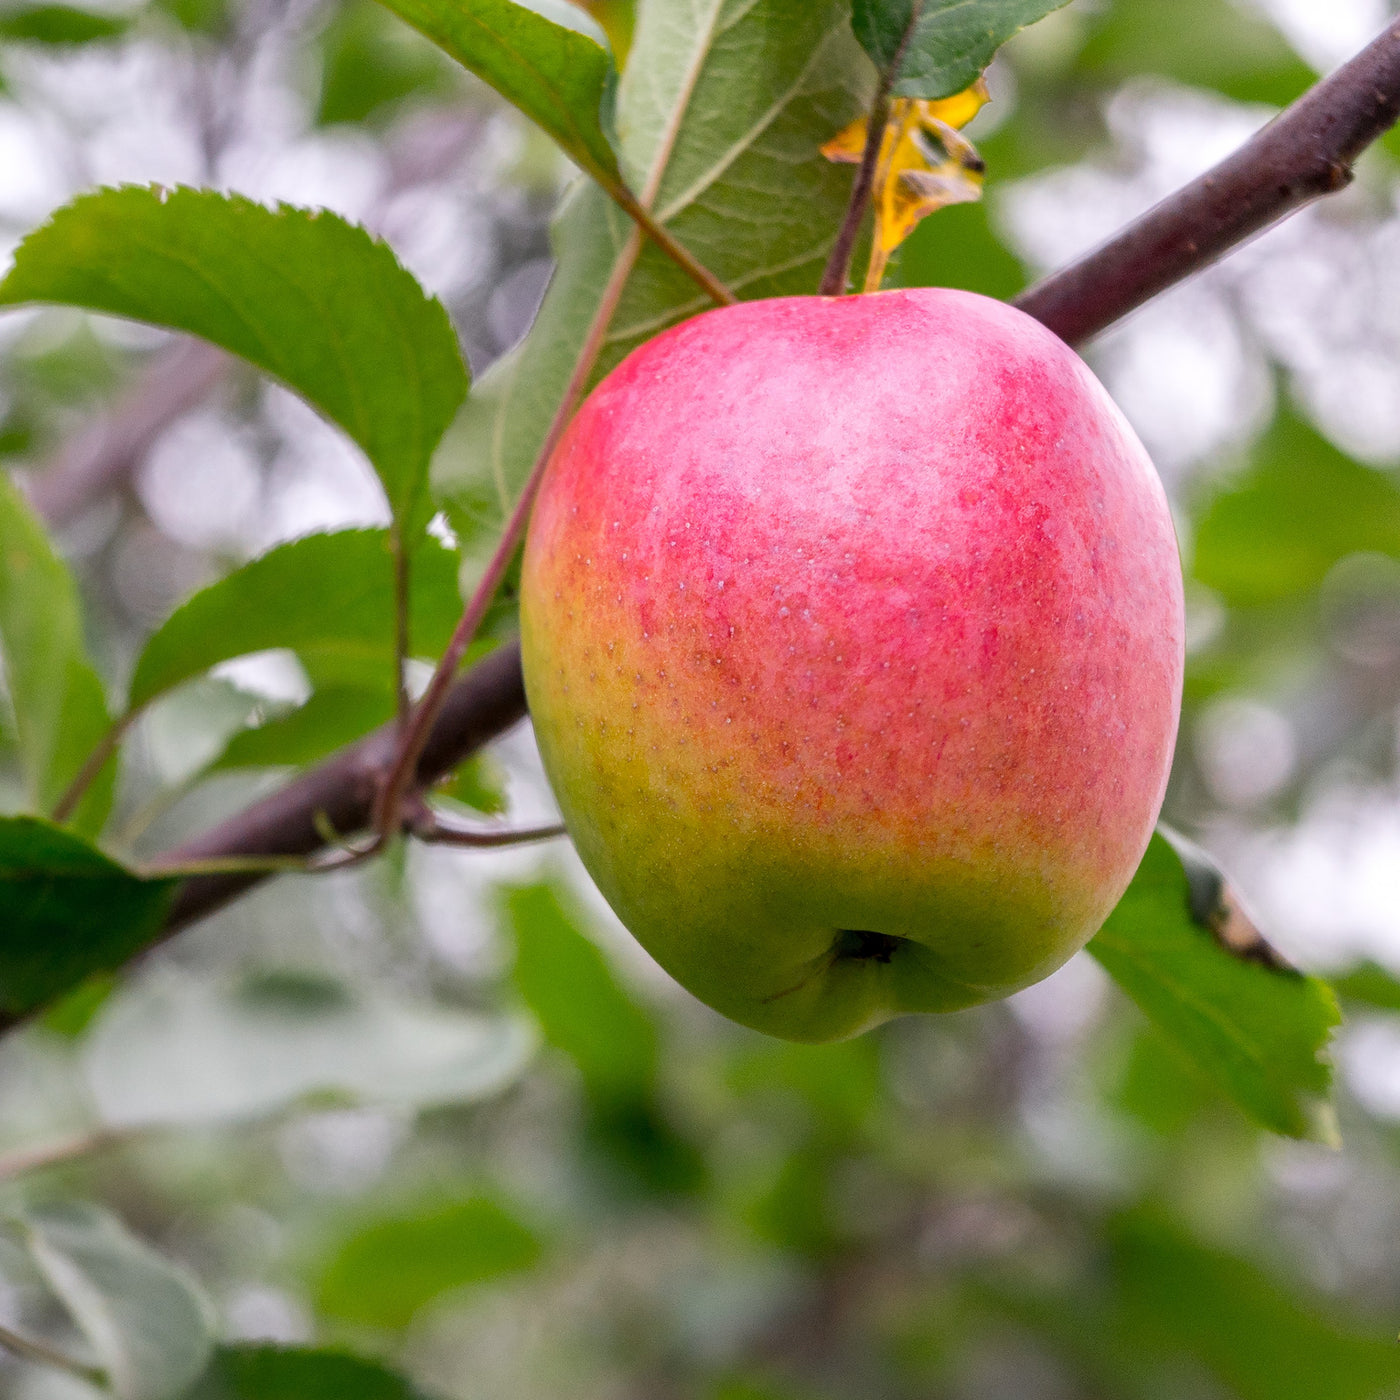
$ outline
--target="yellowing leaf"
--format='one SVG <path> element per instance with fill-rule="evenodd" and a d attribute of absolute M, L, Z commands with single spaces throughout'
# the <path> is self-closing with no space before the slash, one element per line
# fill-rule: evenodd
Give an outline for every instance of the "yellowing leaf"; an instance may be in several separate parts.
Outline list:
<path fill-rule="evenodd" d="M 828 160 L 839 163 L 858 163 L 862 157 L 867 138 L 868 120 L 867 116 L 861 116 L 854 121 L 821 147 L 821 152 Z"/>
<path fill-rule="evenodd" d="M 982 193 L 984 165 L 974 146 L 959 132 L 989 99 L 984 78 L 953 97 L 935 100 L 901 98 L 893 100 L 875 173 L 873 192 L 876 222 L 875 239 L 864 291 L 877 291 L 890 256 L 924 217 L 949 204 L 977 201 Z M 823 155 L 835 162 L 859 163 L 864 156 L 868 135 L 868 119 L 862 116 L 821 147 Z"/>
<path fill-rule="evenodd" d="M 917 105 L 923 110 L 929 119 L 943 122 L 957 129 L 965 127 L 990 100 L 990 94 L 984 77 L 979 77 L 974 83 L 961 92 L 943 99 L 917 101 Z"/>

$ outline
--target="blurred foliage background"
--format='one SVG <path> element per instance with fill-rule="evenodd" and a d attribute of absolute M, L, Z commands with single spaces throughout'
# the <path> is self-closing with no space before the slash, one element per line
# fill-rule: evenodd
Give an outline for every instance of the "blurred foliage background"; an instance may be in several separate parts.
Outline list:
<path fill-rule="evenodd" d="M 1187 568 L 1190 638 L 1186 709 L 1166 816 L 1223 861 L 1269 934 L 1303 967 L 1338 974 L 1349 1019 L 1337 1042 L 1343 1150 L 1270 1139 L 1214 1094 L 1084 957 L 1011 1002 L 949 1017 L 903 1021 L 843 1046 L 796 1048 L 727 1025 L 670 984 L 618 928 L 567 851 L 468 854 L 419 849 L 360 873 L 279 882 L 197 928 L 114 984 L 91 987 L 0 1049 L 0 1203 L 7 1215 L 76 1199 L 99 1203 L 200 1280 L 224 1338 L 337 1344 L 388 1362 L 442 1400 L 833 1400 L 915 1396 L 954 1400 L 1370 1400 L 1400 1388 L 1400 613 L 1400 140 L 1365 158 L 1356 183 L 1114 328 L 1089 356 L 1149 446 L 1173 496 Z M 450 310 L 476 374 L 524 334 L 551 272 L 548 219 L 571 175 L 544 137 L 369 0 L 156 0 L 82 12 L 47 6 L 0 9 L 0 238 L 8 247 L 72 193 L 100 182 L 190 182 L 335 209 L 377 230 Z M 0 319 L 0 455 L 50 520 L 82 580 L 96 657 L 120 678 L 144 635 L 194 588 L 277 542 L 317 529 L 383 522 L 368 467 L 301 404 L 210 352 L 131 325 L 45 310 Z M 902 253 L 897 277 L 1003 295 L 1089 247 L 1227 151 L 1387 22 L 1383 0 L 1078 0 L 1010 44 L 990 73 L 994 101 L 970 131 L 989 162 L 988 198 L 927 220 Z M 119 800 L 123 841 L 152 850 L 214 819 L 375 720 L 382 701 L 268 653 L 179 691 L 142 721 Z M 467 807 L 537 819 L 552 807 L 524 729 L 465 770 L 454 793 Z M 29 1253 L 0 1238 L 0 1323 L 64 1341 L 64 1324 Z M 3 1358 L 0 1393 L 21 1400 L 78 1400 L 93 1389 L 48 1368 Z M 624 51 L 632 17 L 626 0 L 592 6 Z"/>

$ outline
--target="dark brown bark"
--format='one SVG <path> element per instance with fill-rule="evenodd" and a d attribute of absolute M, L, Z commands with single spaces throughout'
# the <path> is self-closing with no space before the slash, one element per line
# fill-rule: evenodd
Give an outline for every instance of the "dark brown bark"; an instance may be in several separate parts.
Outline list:
<path fill-rule="evenodd" d="M 1400 20 L 1396 20 L 1363 51 L 1309 91 L 1225 160 L 1154 207 L 1093 253 L 1021 294 L 1016 304 L 1072 344 L 1079 345 L 1158 294 L 1316 198 L 1347 186 L 1356 157 L 1400 118 Z"/>
<path fill-rule="evenodd" d="M 160 864 L 178 865 L 227 856 L 309 855 L 325 845 L 318 825 L 349 836 L 367 828 L 378 786 L 394 756 L 398 738 L 397 723 L 391 722 L 222 824 L 184 844 L 161 854 Z M 426 786 L 450 772 L 474 752 L 521 720 L 527 711 L 518 648 L 512 643 L 477 664 L 453 686 L 418 762 L 417 779 Z M 259 875 L 216 875 L 187 880 L 179 893 L 164 931 L 172 934 L 225 904 L 266 877 Z"/>

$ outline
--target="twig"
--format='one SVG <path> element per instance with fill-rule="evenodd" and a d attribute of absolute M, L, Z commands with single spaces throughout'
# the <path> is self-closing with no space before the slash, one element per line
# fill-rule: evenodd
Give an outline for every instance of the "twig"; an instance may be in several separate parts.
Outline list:
<path fill-rule="evenodd" d="M 92 784 L 98 777 L 116 752 L 123 738 L 140 712 L 129 711 L 112 722 L 52 810 L 52 819 L 61 824 L 70 818 Z"/>
<path fill-rule="evenodd" d="M 1080 344 L 1162 291 L 1217 260 L 1221 255 L 1317 198 L 1347 186 L 1356 157 L 1400 118 L 1400 20 L 1396 20 L 1369 46 L 1304 95 L 1220 164 L 1155 206 L 1096 251 L 1023 293 L 1014 303 L 1072 344 Z"/>
<path fill-rule="evenodd" d="M 86 1365 L 46 1342 L 17 1333 L 0 1324 L 0 1346 L 24 1360 L 58 1369 L 96 1386 L 105 1387 L 108 1379 L 105 1371 L 98 1367 Z"/>
<path fill-rule="evenodd" d="M 162 856 L 140 866 L 140 874 L 147 879 L 186 879 L 199 876 L 222 875 L 270 875 L 282 873 L 321 873 L 328 869 L 339 868 L 349 862 L 332 860 L 322 864 L 315 854 L 304 855 L 215 856 L 184 862 L 176 862 Z M 347 853 L 359 856 L 359 852 Z"/>
<path fill-rule="evenodd" d="M 127 1139 L 140 1129 L 103 1127 L 86 1131 L 60 1140 L 14 1149 L 0 1155 L 0 1181 L 8 1181 L 30 1172 L 65 1163 L 91 1154 Z"/>
<path fill-rule="evenodd" d="M 391 545 L 394 567 L 395 643 L 394 676 L 397 720 L 402 730 L 407 732 L 411 714 L 411 701 L 408 685 L 408 664 L 411 646 L 410 625 L 411 558 L 403 537 L 401 525 L 396 521 L 391 532 Z"/>
<path fill-rule="evenodd" d="M 101 494 L 125 482 L 157 436 L 178 417 L 200 403 L 223 378 L 231 361 L 225 353 L 203 342 L 184 340 L 159 354 L 112 407 L 62 445 L 42 470 L 27 476 L 28 493 L 33 506 L 51 525 L 62 526 L 74 520 Z"/>
<path fill-rule="evenodd" d="M 1366 145 L 1393 125 L 1400 110 L 1400 21 L 1395 22 L 1359 56 L 1330 75 L 1216 169 L 1161 204 L 1093 254 L 1024 294 L 1017 304 L 1071 343 L 1079 344 L 1166 287 L 1214 261 L 1226 250 L 1314 197 L 1345 184 L 1344 171 Z M 263 800 L 161 858 L 172 865 L 232 855 L 307 855 L 324 847 L 316 816 L 324 813 L 338 831 L 360 831 L 368 826 L 379 780 L 396 751 L 397 729 L 392 723 L 346 749 Z M 518 645 L 497 651 L 452 683 L 417 763 L 414 784 L 426 788 L 524 717 L 526 708 Z M 264 877 L 227 874 L 191 878 L 180 890 L 161 936 L 168 937 L 232 901 Z M 1145 265 L 1155 250 L 1169 261 L 1169 274 Z"/>
<path fill-rule="evenodd" d="M 375 809 L 375 830 L 383 840 L 399 826 L 401 808 L 429 734 L 438 717 L 462 661 L 481 624 L 521 542 L 545 470 L 570 421 L 596 365 L 610 325 L 641 248 L 641 231 L 635 227 L 618 255 L 576 359 L 569 380 L 529 474 L 486 569 L 464 611 L 425 692 L 414 711 L 405 738 L 386 779 Z"/>
<path fill-rule="evenodd" d="M 846 211 L 819 285 L 818 295 L 839 296 L 846 292 L 850 268 L 861 226 L 870 203 L 890 115 L 890 96 L 915 29 L 923 1 L 917 0 L 911 7 L 909 21 L 893 59 L 879 74 L 877 88 L 868 113 L 866 142 Z"/>
<path fill-rule="evenodd" d="M 565 826 L 558 823 L 530 828 L 486 827 L 469 827 L 447 823 L 436 813 L 427 808 L 424 814 L 414 821 L 410 828 L 415 838 L 427 844 L 439 844 L 474 849 L 487 849 L 534 843 L 557 838 L 566 834 Z"/>
<path fill-rule="evenodd" d="M 838 296 L 845 293 L 849 278 L 850 267 L 861 225 L 871 200 L 877 166 L 890 114 L 889 81 L 883 77 L 869 116 L 867 140 L 845 215 L 829 257 L 818 291 L 822 296 Z"/>
<path fill-rule="evenodd" d="M 221 825 L 159 857 L 164 864 L 179 865 L 229 855 L 308 855 L 326 847 L 325 823 L 338 832 L 363 831 L 369 826 L 376 792 L 398 745 L 397 727 L 392 721 Z M 475 665 L 452 686 L 418 763 L 415 786 L 426 787 L 455 769 L 464 759 L 523 719 L 526 709 L 518 648 L 504 647 Z M 215 911 L 264 878 L 255 874 L 221 874 L 190 879 L 180 889 L 163 933 L 170 935 Z"/>

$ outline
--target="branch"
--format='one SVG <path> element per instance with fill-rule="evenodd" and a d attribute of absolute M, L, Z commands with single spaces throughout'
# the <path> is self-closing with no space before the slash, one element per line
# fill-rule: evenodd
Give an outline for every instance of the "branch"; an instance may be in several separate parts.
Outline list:
<path fill-rule="evenodd" d="M 163 854 L 157 864 L 175 866 L 226 856 L 308 855 L 324 848 L 326 826 L 348 835 L 368 828 L 376 794 L 396 751 L 400 734 L 393 720 L 278 791 L 197 838 Z M 417 763 L 415 784 L 427 788 L 454 770 L 471 754 L 512 727 L 526 714 L 526 704 L 518 648 L 512 643 L 477 664 L 453 685 Z M 266 877 L 255 874 L 201 876 L 187 881 L 178 894 L 163 933 L 170 935 L 215 911 Z"/>
<path fill-rule="evenodd" d="M 110 408 L 61 446 L 44 468 L 28 477 L 29 495 L 33 506 L 51 525 L 62 526 L 72 521 L 95 499 L 124 484 L 161 432 L 173 421 L 203 401 L 224 376 L 229 361 L 225 353 L 201 341 L 183 341 L 162 352 Z"/>
<path fill-rule="evenodd" d="M 1158 294 L 1318 197 L 1340 190 L 1350 182 L 1356 157 L 1400 118 L 1400 20 L 1396 20 L 1367 48 L 1315 86 L 1220 164 L 1155 206 L 1096 251 L 1023 293 L 1014 303 L 1076 346 Z"/>
<path fill-rule="evenodd" d="M 1016 304 L 1072 344 L 1079 344 L 1163 290 L 1314 198 L 1345 186 L 1353 160 L 1400 116 L 1400 21 L 1395 22 L 1361 54 L 1325 79 L 1227 160 L 1153 209 L 1100 249 L 1023 294 Z M 349 834 L 368 828 L 378 783 L 396 751 L 397 727 L 391 723 L 196 839 L 163 854 L 157 863 L 175 866 L 224 857 L 306 855 L 324 848 L 327 829 Z M 427 788 L 525 716 L 526 706 L 518 646 L 512 644 L 489 656 L 453 684 L 416 766 L 416 785 Z M 222 907 L 266 876 L 245 874 L 200 876 L 183 884 L 164 930 L 167 937 Z"/>

